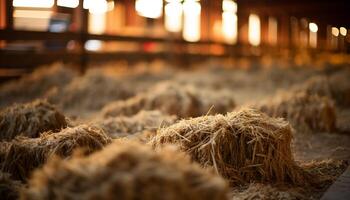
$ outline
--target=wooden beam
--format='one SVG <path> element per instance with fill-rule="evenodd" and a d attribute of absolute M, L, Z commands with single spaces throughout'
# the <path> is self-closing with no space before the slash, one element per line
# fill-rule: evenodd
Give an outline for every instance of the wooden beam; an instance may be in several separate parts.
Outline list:
<path fill-rule="evenodd" d="M 14 8 L 13 10 L 12 0 L 6 0 L 5 7 L 6 5 L 6 29 L 11 30 L 13 30 L 14 23 L 13 16 Z"/>

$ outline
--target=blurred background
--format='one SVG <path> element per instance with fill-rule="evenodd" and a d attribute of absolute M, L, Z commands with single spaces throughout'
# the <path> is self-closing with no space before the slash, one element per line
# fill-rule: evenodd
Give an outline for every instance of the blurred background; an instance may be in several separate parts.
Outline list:
<path fill-rule="evenodd" d="M 319 60 L 321 56 L 325 61 L 344 62 L 348 61 L 350 20 L 348 13 L 350 6 L 345 0 L 310 0 L 306 1 L 298 0 L 220 0 L 214 1 L 202 0 L 55 0 L 0 0 L 0 77 L 15 77 L 30 71 L 39 65 L 60 61 L 76 64 L 81 71 L 85 71 L 86 67 L 97 63 L 122 60 L 128 63 L 147 62 L 154 60 L 162 60 L 177 66 L 186 67 L 193 63 L 206 61 L 210 59 L 223 59 L 235 61 L 245 57 L 250 62 L 271 62 L 274 58 L 283 59 L 290 65 L 301 65 L 312 60 Z"/>

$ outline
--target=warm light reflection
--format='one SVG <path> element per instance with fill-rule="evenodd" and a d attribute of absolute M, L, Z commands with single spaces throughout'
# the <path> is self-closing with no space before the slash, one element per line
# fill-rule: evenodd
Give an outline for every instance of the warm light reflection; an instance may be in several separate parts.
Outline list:
<path fill-rule="evenodd" d="M 79 5 L 79 0 L 57 0 L 57 5 L 62 7 L 75 8 Z"/>
<path fill-rule="evenodd" d="M 182 4 L 176 1 L 175 2 L 171 2 L 165 5 L 165 29 L 171 32 L 180 32 L 182 28 L 182 17 L 183 13 Z"/>
<path fill-rule="evenodd" d="M 13 0 L 13 6 L 16 7 L 26 7 L 43 8 L 51 8 L 54 4 L 54 0 Z"/>
<path fill-rule="evenodd" d="M 97 51 L 101 49 L 102 47 L 102 42 L 99 40 L 90 40 L 86 41 L 86 42 L 84 46 L 85 49 L 89 51 Z"/>
<path fill-rule="evenodd" d="M 309 43 L 310 47 L 315 48 L 317 47 L 317 34 L 318 28 L 317 24 L 313 23 L 309 23 Z"/>
<path fill-rule="evenodd" d="M 236 13 L 237 11 L 237 3 L 231 0 L 223 0 L 222 4 L 222 8 L 224 12 L 225 11 Z"/>
<path fill-rule="evenodd" d="M 346 36 L 347 34 L 347 29 L 344 27 L 340 27 L 339 31 L 340 29 L 339 33 L 340 31 L 340 33 L 342 36 Z"/>
<path fill-rule="evenodd" d="M 250 14 L 249 17 L 248 37 L 249 43 L 254 46 L 258 46 L 260 43 L 261 38 L 260 27 L 260 20 L 258 15 L 254 14 Z"/>
<path fill-rule="evenodd" d="M 270 45 L 275 45 L 277 44 L 278 30 L 278 24 L 277 19 L 273 17 L 269 17 L 268 22 L 268 40 Z"/>
<path fill-rule="evenodd" d="M 148 18 L 158 18 L 162 16 L 163 4 L 163 0 L 136 0 L 135 4 L 135 8 L 138 14 L 141 16 Z"/>
<path fill-rule="evenodd" d="M 108 1 L 107 6 L 107 10 L 110 11 L 114 10 L 115 5 L 114 1 Z"/>
<path fill-rule="evenodd" d="M 226 42 L 232 44 L 236 43 L 237 41 L 237 17 L 236 13 L 228 12 L 226 11 L 222 13 L 222 30 L 223 36 Z"/>
<path fill-rule="evenodd" d="M 93 13 L 89 13 L 89 25 L 88 29 L 89 33 L 94 34 L 103 34 L 105 32 L 106 26 L 106 14 L 104 13 L 95 14 Z"/>
<path fill-rule="evenodd" d="M 97 15 L 101 15 L 107 12 L 108 10 L 108 5 L 106 0 L 97 0 L 93 1 L 93 4 L 90 4 L 89 9 L 89 13 Z"/>
<path fill-rule="evenodd" d="M 201 16 L 201 7 L 200 3 L 194 0 L 186 0 L 183 4 L 184 18 L 183 37 L 186 41 L 195 42 L 200 40 L 200 32 L 201 28 L 200 24 Z"/>
<path fill-rule="evenodd" d="M 338 37 L 339 33 L 339 29 L 335 27 L 332 27 L 331 31 L 333 36 Z"/>
<path fill-rule="evenodd" d="M 48 19 L 52 16 L 53 12 L 52 11 L 36 10 L 20 10 L 16 9 L 14 12 L 14 18 L 29 18 L 44 19 Z"/>

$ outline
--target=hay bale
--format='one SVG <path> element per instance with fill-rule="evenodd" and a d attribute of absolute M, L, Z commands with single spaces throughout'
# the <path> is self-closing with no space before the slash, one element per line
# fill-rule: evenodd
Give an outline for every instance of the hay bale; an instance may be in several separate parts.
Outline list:
<path fill-rule="evenodd" d="M 57 132 L 63 128 L 67 127 L 67 122 L 64 115 L 58 111 L 55 107 L 45 101 L 41 100 L 37 100 L 27 104 L 16 104 L 1 111 L 0 112 L 0 140 L 11 140 L 17 136 L 23 136 L 32 138 L 39 137 L 40 133 L 48 131 Z"/>
<path fill-rule="evenodd" d="M 0 86 L 0 107 L 4 107 L 13 104 L 13 102 L 22 103 L 32 101 L 43 96 L 46 92 L 55 87 L 60 88 L 69 83 L 76 75 L 74 71 L 64 66 L 60 63 L 56 63 L 49 66 L 43 66 L 37 69 L 30 74 L 24 76 L 18 80 L 13 81 Z"/>
<path fill-rule="evenodd" d="M 119 101 L 111 103 L 104 107 L 102 112 L 104 116 L 132 115 L 141 110 L 158 110 L 171 115 L 176 115 L 182 118 L 187 117 L 194 117 L 207 114 L 212 107 L 214 107 L 214 112 L 226 112 L 230 110 L 234 107 L 234 102 L 232 96 L 228 95 L 228 93 L 221 92 L 216 92 L 212 90 L 202 91 L 198 88 L 187 85 L 181 85 L 174 82 L 161 82 L 146 92 L 138 95 L 125 101 Z"/>
<path fill-rule="evenodd" d="M 243 109 L 226 115 L 205 116 L 181 121 L 164 129 L 160 129 L 155 137 L 149 143 L 156 148 L 168 143 L 179 145 L 181 149 L 185 151 L 191 156 L 193 160 L 198 162 L 205 167 L 213 167 L 224 177 L 229 180 L 231 184 L 239 184 L 256 181 L 265 182 L 290 182 L 296 184 L 305 184 L 304 174 L 294 162 L 290 147 L 292 136 L 292 131 L 289 123 L 279 118 L 271 118 L 264 114 L 255 110 L 247 109 Z"/>
<path fill-rule="evenodd" d="M 18 181 L 13 180 L 11 179 L 11 175 L 7 173 L 4 173 L 0 171 L 0 195 L 1 199 L 6 200 L 15 200 L 19 198 L 19 194 L 21 187 L 22 189 L 22 184 Z"/>
<path fill-rule="evenodd" d="M 29 186 L 27 190 L 23 192 L 21 196 L 23 200 L 60 199 L 118 199 L 122 200 L 137 199 L 151 199 L 155 200 L 166 199 L 173 200 L 177 199 L 194 200 L 216 200 L 228 199 L 227 195 L 228 187 L 224 180 L 218 176 L 203 169 L 199 166 L 190 162 L 188 158 L 170 148 L 166 148 L 159 151 L 154 151 L 149 147 L 139 143 L 124 141 L 117 141 L 101 151 L 84 158 L 77 157 L 68 161 L 64 160 L 50 160 L 41 170 L 37 171 L 29 182 Z"/>
<path fill-rule="evenodd" d="M 44 164 L 48 157 L 52 155 L 58 155 L 64 157 L 69 157 L 76 148 L 83 148 L 88 153 L 90 153 L 100 149 L 112 140 L 100 129 L 84 125 L 76 127 L 63 129 L 62 131 L 55 134 L 50 134 L 49 132 L 41 134 L 39 138 L 17 138 L 9 142 L 0 142 L 0 166 L 3 171 L 12 174 L 13 178 L 25 181 L 26 179 L 34 169 L 39 167 Z"/>
<path fill-rule="evenodd" d="M 48 100 L 53 103 L 60 105 L 64 109 L 80 109 L 91 110 L 95 111 L 103 107 L 107 103 L 111 101 L 119 100 L 128 98 L 133 95 L 132 91 L 124 84 L 116 78 L 109 76 L 101 72 L 91 71 L 81 77 L 74 79 L 70 84 L 66 85 L 63 89 L 59 90 L 52 90 L 47 96 Z"/>
<path fill-rule="evenodd" d="M 112 117 L 98 121 L 96 125 L 100 127 L 113 138 L 118 138 L 123 137 L 132 136 L 136 135 L 145 131 L 150 132 L 155 132 L 159 127 L 163 127 L 168 126 L 172 124 L 176 121 L 176 117 L 164 114 L 159 111 L 141 111 L 134 116 L 128 117 L 126 116 Z"/>
<path fill-rule="evenodd" d="M 303 130 L 319 131 L 333 132 L 336 128 L 336 114 L 335 107 L 331 99 L 327 97 L 321 97 L 317 95 L 311 95 L 302 92 L 296 93 L 290 92 L 292 93 L 284 92 L 282 91 L 271 98 L 261 102 L 253 106 L 258 109 L 272 117 L 282 117 L 288 120 L 294 124 L 296 128 Z"/>

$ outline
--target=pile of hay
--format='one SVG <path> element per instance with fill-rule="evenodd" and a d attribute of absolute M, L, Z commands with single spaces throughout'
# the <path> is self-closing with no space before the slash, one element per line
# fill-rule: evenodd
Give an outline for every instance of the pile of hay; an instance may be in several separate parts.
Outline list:
<path fill-rule="evenodd" d="M 181 121 L 171 126 L 159 130 L 157 134 L 149 143 L 156 148 L 168 143 L 179 145 L 181 149 L 185 151 L 191 156 L 193 160 L 198 162 L 205 167 L 209 166 L 215 168 L 217 172 L 230 181 L 231 185 L 257 181 L 262 182 L 288 182 L 296 184 L 305 184 L 305 174 L 296 164 L 293 159 L 290 146 L 292 137 L 292 131 L 289 123 L 279 118 L 271 118 L 264 114 L 255 110 L 247 109 L 243 109 L 226 115 L 205 116 Z"/>
<path fill-rule="evenodd" d="M 17 200 L 19 197 L 19 193 L 22 187 L 22 186 L 21 182 L 17 181 L 11 179 L 11 175 L 7 173 L 4 173 L 0 171 L 0 195 L 1 199 L 6 200 Z"/>
<path fill-rule="evenodd" d="M 107 75 L 102 72 L 91 71 L 86 74 L 82 77 L 77 78 L 60 90 L 52 90 L 47 96 L 48 100 L 53 103 L 60 105 L 64 109 L 80 109 L 97 110 L 103 107 L 107 102 L 125 99 L 131 97 L 133 94 L 131 90 L 121 81 L 113 77 Z"/>
<path fill-rule="evenodd" d="M 22 199 L 34 200 L 51 199 L 118 199 L 122 200 L 141 199 L 150 199 L 154 200 L 167 199 L 202 200 L 221 200 L 228 199 L 227 195 L 228 187 L 224 180 L 218 176 L 203 169 L 199 166 L 190 162 L 188 158 L 170 148 L 166 148 L 159 151 L 154 151 L 149 147 L 139 143 L 124 141 L 116 141 L 103 150 L 84 158 L 76 157 L 70 160 L 50 160 L 41 170 L 37 171 L 29 182 L 29 188 L 21 194 Z"/>
<path fill-rule="evenodd" d="M 317 95 L 310 95 L 306 93 L 302 92 L 296 93 L 280 92 L 273 97 L 257 104 L 252 106 L 267 114 L 272 117 L 282 117 L 288 120 L 295 125 L 295 127 L 303 130 L 322 131 L 331 132 L 336 129 L 336 112 L 335 107 L 331 99 L 327 97 L 321 97 Z"/>
<path fill-rule="evenodd" d="M 64 115 L 58 111 L 55 107 L 45 101 L 39 100 L 34 101 L 34 102 L 26 104 L 16 104 L 12 106 L 0 111 L 0 140 L 10 140 L 18 136 L 24 136 L 34 138 L 39 137 L 40 133 L 47 131 L 58 132 L 63 128 L 67 127 L 67 122 Z"/>
<path fill-rule="evenodd" d="M 134 116 L 128 117 L 126 116 L 112 117 L 98 121 L 96 124 L 100 127 L 113 138 L 117 138 L 135 135 L 142 132 L 147 131 L 155 132 L 159 127 L 163 127 L 168 126 L 172 124 L 176 121 L 176 117 L 172 115 L 173 116 L 163 114 L 159 111 L 141 111 Z"/>
<path fill-rule="evenodd" d="M 254 184 L 250 184 L 248 188 L 244 190 L 240 191 L 234 191 L 232 194 L 233 197 L 232 200 L 272 200 L 270 199 L 277 200 L 292 200 L 309 199 L 303 193 L 303 191 L 298 191 L 301 189 L 295 189 L 279 188 L 268 185 L 257 183 L 252 183 Z"/>
<path fill-rule="evenodd" d="M 24 76 L 21 79 L 10 82 L 1 86 L 0 87 L 0 107 L 4 107 L 14 103 L 15 102 L 19 103 L 28 102 L 41 97 L 46 94 L 46 92 L 55 87 L 60 88 L 69 83 L 77 75 L 74 71 L 64 66 L 60 63 L 56 63 L 50 66 L 43 66 L 39 68 L 32 73 Z"/>
<path fill-rule="evenodd" d="M 111 140 L 102 130 L 95 127 L 91 127 L 84 125 L 76 127 L 63 129 L 62 131 L 55 134 L 45 133 L 41 134 L 39 138 L 27 138 L 23 137 L 17 138 L 9 142 L 0 142 L 0 167 L 3 171 L 11 174 L 16 179 L 25 180 L 35 168 L 39 167 L 44 164 L 48 157 L 52 155 L 58 155 L 64 157 L 70 156 L 74 150 L 80 148 L 84 149 L 87 154 L 100 149 L 107 144 L 111 142 Z"/>
<path fill-rule="evenodd" d="M 158 110 L 171 115 L 176 115 L 182 118 L 199 116 L 207 114 L 213 106 L 213 113 L 218 112 L 224 113 L 234 108 L 235 104 L 232 96 L 231 96 L 226 92 L 217 92 L 212 90 L 202 91 L 198 88 L 186 85 L 181 85 L 174 82 L 163 82 L 156 85 L 148 91 L 125 101 L 119 101 L 111 103 L 104 107 L 102 112 L 104 116 L 134 115 L 141 110 Z"/>

